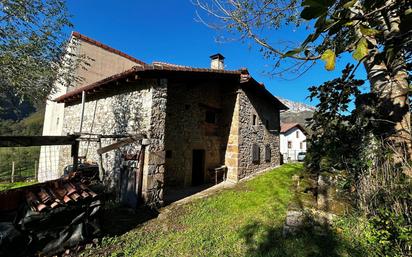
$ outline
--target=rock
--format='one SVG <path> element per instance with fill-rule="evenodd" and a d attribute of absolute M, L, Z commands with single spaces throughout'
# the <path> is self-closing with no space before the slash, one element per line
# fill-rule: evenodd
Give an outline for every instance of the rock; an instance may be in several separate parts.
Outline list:
<path fill-rule="evenodd" d="M 286 221 L 286 225 L 291 226 L 302 226 L 304 222 L 305 218 L 305 216 L 303 212 L 301 211 L 288 211 L 287 214 Z"/>

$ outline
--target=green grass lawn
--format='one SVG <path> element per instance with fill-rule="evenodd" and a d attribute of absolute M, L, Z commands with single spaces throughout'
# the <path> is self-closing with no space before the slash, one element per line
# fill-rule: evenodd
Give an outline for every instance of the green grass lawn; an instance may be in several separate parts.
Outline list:
<path fill-rule="evenodd" d="M 0 191 L 11 189 L 17 188 L 30 185 L 37 183 L 38 182 L 16 182 L 12 183 L 0 183 Z"/>
<path fill-rule="evenodd" d="M 207 198 L 197 200 L 188 204 L 172 207 L 169 212 L 161 217 L 149 221 L 118 237 L 105 237 L 100 246 L 81 254 L 85 256 L 284 256 L 350 256 L 351 248 L 347 245 L 335 234 L 329 234 L 325 236 L 318 236 L 307 233 L 296 236 L 282 237 L 282 228 L 285 220 L 288 204 L 293 197 L 292 182 L 292 176 L 302 171 L 302 164 L 288 164 L 261 175 L 251 180 L 240 183 L 231 189 L 227 189 Z"/>

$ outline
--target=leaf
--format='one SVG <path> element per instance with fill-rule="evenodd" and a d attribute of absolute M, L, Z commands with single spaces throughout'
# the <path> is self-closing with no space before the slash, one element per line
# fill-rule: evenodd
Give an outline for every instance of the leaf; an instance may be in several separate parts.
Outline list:
<path fill-rule="evenodd" d="M 304 0 L 301 5 L 301 6 L 316 7 L 322 7 L 326 8 L 332 5 L 335 1 L 333 0 Z"/>
<path fill-rule="evenodd" d="M 320 33 L 321 32 L 316 31 L 315 33 L 309 35 L 302 44 L 301 48 L 303 48 L 307 46 L 307 44 L 310 44 L 308 43 L 313 42 L 319 37 Z"/>
<path fill-rule="evenodd" d="M 343 8 L 347 9 L 353 6 L 355 5 L 353 4 L 355 4 L 357 0 L 351 0 L 347 2 L 343 5 Z"/>
<path fill-rule="evenodd" d="M 326 62 L 325 67 L 328 71 L 334 70 L 335 66 L 336 56 L 334 51 L 330 49 L 328 49 L 322 54 L 321 59 Z"/>
<path fill-rule="evenodd" d="M 381 32 L 375 29 L 366 27 L 361 25 L 360 28 L 360 33 L 361 31 L 362 35 L 367 36 L 373 36 L 380 33 Z"/>
<path fill-rule="evenodd" d="M 321 16 L 327 12 L 327 8 L 325 7 L 317 6 L 315 7 L 305 7 L 302 11 L 300 15 L 303 19 L 308 20 L 310 20 Z"/>
<path fill-rule="evenodd" d="M 368 55 L 368 43 L 366 39 L 362 37 L 358 42 L 356 46 L 356 48 L 353 54 L 353 58 L 359 61 L 364 58 L 364 57 Z"/>
<path fill-rule="evenodd" d="M 282 56 L 284 57 L 289 57 L 299 53 L 304 49 L 300 48 L 297 48 L 292 50 L 291 50 L 287 52 Z"/>

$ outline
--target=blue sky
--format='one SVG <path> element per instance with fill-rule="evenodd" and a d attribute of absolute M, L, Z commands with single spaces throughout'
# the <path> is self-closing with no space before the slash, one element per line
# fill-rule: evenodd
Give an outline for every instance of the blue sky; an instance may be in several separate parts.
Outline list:
<path fill-rule="evenodd" d="M 138 0 L 67 0 L 69 11 L 73 16 L 72 21 L 74 25 L 74 30 L 133 56 L 145 62 L 161 61 L 197 67 L 210 67 L 210 61 L 209 56 L 219 52 L 226 57 L 225 61 L 226 69 L 238 69 L 242 67 L 247 67 L 255 79 L 264 83 L 272 94 L 295 101 L 311 104 L 306 98 L 308 94 L 307 87 L 314 85 L 318 85 L 325 81 L 339 76 L 341 68 L 351 59 L 347 57 L 338 59 L 335 71 L 329 72 L 325 70 L 321 61 L 299 78 L 293 80 L 265 75 L 271 70 L 273 62 L 264 58 L 256 45 L 237 41 L 232 41 L 218 44 L 215 39 L 221 33 L 207 27 L 203 24 L 195 21 L 196 15 L 195 8 L 189 0 L 152 0 L 148 1 Z M 296 32 L 283 30 L 272 34 L 273 41 L 301 38 L 305 35 L 305 31 Z M 358 75 L 364 77 L 363 69 Z M 293 73 L 287 77 L 292 78 Z"/>

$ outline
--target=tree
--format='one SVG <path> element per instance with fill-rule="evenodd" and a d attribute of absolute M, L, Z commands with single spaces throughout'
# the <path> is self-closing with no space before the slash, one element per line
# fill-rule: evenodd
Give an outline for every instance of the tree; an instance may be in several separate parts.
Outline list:
<path fill-rule="evenodd" d="M 67 35 L 65 33 L 66 29 L 71 27 L 67 10 L 64 0 L 2 0 L 0 3 L 0 90 L 4 92 L 11 92 L 16 95 L 21 99 L 28 99 L 35 101 L 43 102 L 45 97 L 50 93 L 53 88 L 53 84 L 57 78 L 62 83 L 69 83 L 76 77 L 66 68 L 73 66 L 73 58 L 64 58 L 65 55 L 70 54 L 65 47 Z"/>
<path fill-rule="evenodd" d="M 348 53 L 352 53 L 353 59 L 357 62 L 356 69 L 362 64 L 366 70 L 371 87 L 369 98 L 364 104 L 373 103 L 374 114 L 371 118 L 375 128 L 373 132 L 375 136 L 395 143 L 398 147 L 407 149 L 409 160 L 412 156 L 411 137 L 411 115 L 409 107 L 411 61 L 412 57 L 411 45 L 412 37 L 412 3 L 407 0 L 307 0 L 302 1 L 292 0 L 264 0 L 260 1 L 248 0 L 212 0 L 208 1 L 196 0 L 194 4 L 215 20 L 206 20 L 205 15 L 198 15 L 199 19 L 210 26 L 215 21 L 219 21 L 214 27 L 222 27 L 232 32 L 240 33 L 242 39 L 251 39 L 263 48 L 266 57 L 274 57 L 277 66 L 284 58 L 290 58 L 296 61 L 294 65 L 295 69 L 305 70 L 313 61 L 321 59 L 325 62 L 325 68 L 332 71 L 335 67 L 336 57 Z M 265 32 L 275 29 L 294 26 L 300 30 L 305 23 L 311 32 L 298 46 L 291 44 L 281 48 L 265 37 Z"/>

